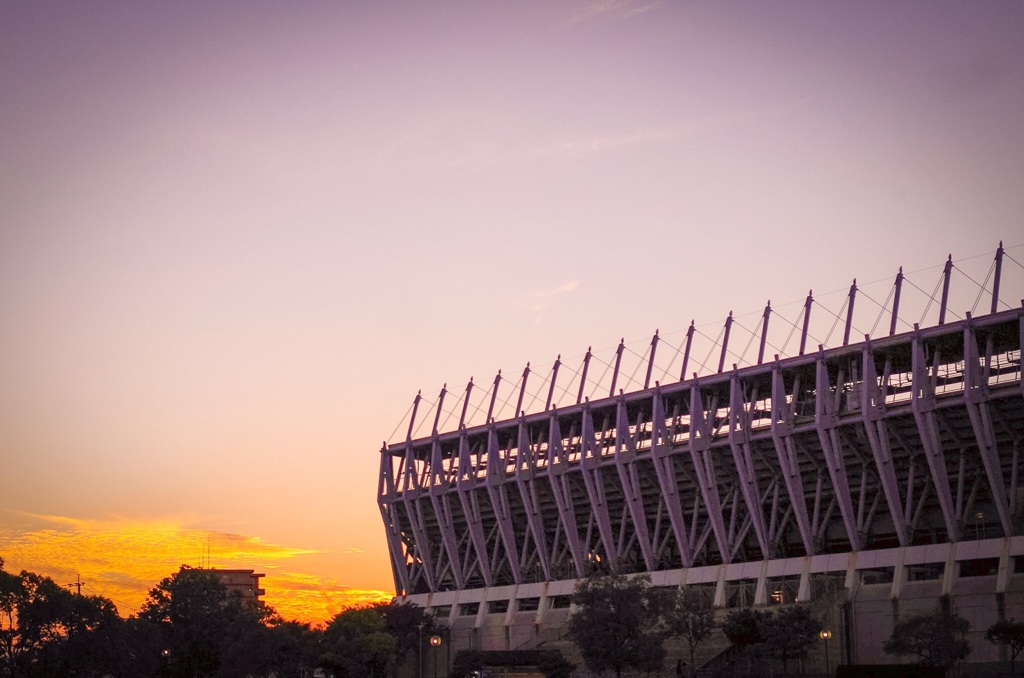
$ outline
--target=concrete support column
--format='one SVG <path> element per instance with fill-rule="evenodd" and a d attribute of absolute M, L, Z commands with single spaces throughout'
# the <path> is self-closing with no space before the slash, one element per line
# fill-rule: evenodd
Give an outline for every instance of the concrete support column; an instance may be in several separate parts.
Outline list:
<path fill-rule="evenodd" d="M 538 607 L 534 620 L 535 624 L 542 624 L 545 620 L 546 614 L 549 608 L 550 602 L 550 598 L 548 592 L 548 583 L 545 581 L 543 592 L 539 600 Z"/>
<path fill-rule="evenodd" d="M 898 599 L 902 593 L 903 587 L 906 581 L 906 566 L 904 565 L 906 549 L 901 547 L 897 551 L 897 559 L 894 568 L 893 579 L 890 598 L 894 599 Z"/>
<path fill-rule="evenodd" d="M 718 574 L 715 591 L 713 605 L 717 608 L 722 608 L 726 607 L 725 578 L 726 572 L 726 565 L 719 565 Z"/>
<path fill-rule="evenodd" d="M 848 555 L 846 572 L 844 581 L 844 585 L 848 592 L 848 600 L 852 601 L 855 597 L 860 584 L 860 578 L 856 568 L 857 560 L 857 552 L 853 552 Z"/>
<path fill-rule="evenodd" d="M 956 543 L 948 543 L 947 554 L 943 573 L 941 595 L 950 595 L 953 591 L 953 586 L 957 575 L 958 575 L 955 555 L 956 547 Z"/>
<path fill-rule="evenodd" d="M 808 555 L 803 558 L 803 566 L 799 581 L 797 597 L 799 602 L 810 602 L 812 598 L 811 581 L 810 569 L 811 559 Z"/>
<path fill-rule="evenodd" d="M 1001 594 L 1007 592 L 1009 581 L 1014 569 L 1014 560 L 1010 553 L 1010 538 L 1004 538 L 1000 555 L 996 581 L 996 592 Z"/>
<path fill-rule="evenodd" d="M 754 604 L 757 605 L 767 605 L 767 567 L 769 561 L 765 560 L 761 562 L 761 567 L 756 586 Z"/>

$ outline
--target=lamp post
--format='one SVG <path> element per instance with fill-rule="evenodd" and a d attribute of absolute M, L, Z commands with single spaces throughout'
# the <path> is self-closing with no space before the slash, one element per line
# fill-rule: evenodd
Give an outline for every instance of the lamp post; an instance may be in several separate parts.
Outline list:
<path fill-rule="evenodd" d="M 429 640 L 430 644 L 433 648 L 432 652 L 433 656 L 433 678 L 437 678 L 438 671 L 437 670 L 437 661 L 438 649 L 441 644 L 441 637 L 438 635 L 432 635 Z"/>
<path fill-rule="evenodd" d="M 418 632 L 417 655 L 417 672 L 418 678 L 422 678 L 423 673 L 422 670 L 422 631 L 426 623 L 422 621 L 417 624 Z"/>
<path fill-rule="evenodd" d="M 825 664 L 826 672 L 825 670 L 826 677 L 830 675 L 829 671 L 830 669 L 829 663 L 828 642 L 832 635 L 831 631 L 827 629 L 823 629 L 819 635 L 822 640 L 823 638 L 825 649 Z"/>

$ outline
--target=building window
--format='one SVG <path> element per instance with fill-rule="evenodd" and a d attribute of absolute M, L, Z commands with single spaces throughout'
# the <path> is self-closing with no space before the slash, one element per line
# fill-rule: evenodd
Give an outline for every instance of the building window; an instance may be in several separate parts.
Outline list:
<path fill-rule="evenodd" d="M 752 578 L 746 579 L 727 581 L 725 585 L 726 607 L 731 608 L 741 608 L 748 607 L 754 604 L 757 580 Z"/>
<path fill-rule="evenodd" d="M 767 592 L 767 603 L 770 605 L 784 605 L 799 602 L 797 597 L 800 577 L 799 575 L 791 575 L 775 578 L 769 578 L 766 580 Z"/>
<path fill-rule="evenodd" d="M 489 601 L 487 605 L 487 611 L 489 614 L 502 613 L 507 613 L 509 605 L 509 600 L 497 600 L 495 601 Z"/>
<path fill-rule="evenodd" d="M 517 600 L 517 611 L 524 612 L 539 610 L 540 597 L 536 598 L 528 598 Z"/>
<path fill-rule="evenodd" d="M 571 596 L 566 595 L 552 596 L 550 602 L 550 607 L 553 609 L 568 609 L 571 605 Z"/>
<path fill-rule="evenodd" d="M 894 567 L 882 567 L 880 568 L 871 568 L 860 570 L 860 582 L 864 585 L 891 584 L 894 578 Z"/>
<path fill-rule="evenodd" d="M 833 593 L 844 588 L 845 584 L 845 573 L 817 573 L 811 575 L 810 579 L 812 600 L 816 600 L 822 597 Z"/>
<path fill-rule="evenodd" d="M 705 598 L 709 601 L 714 601 L 717 584 L 713 583 L 703 583 L 699 584 L 689 584 L 684 587 L 688 591 L 694 592 Z"/>
<path fill-rule="evenodd" d="M 478 614 L 479 610 L 479 602 L 473 602 L 471 603 L 464 603 L 459 606 L 459 616 L 474 616 Z"/>
<path fill-rule="evenodd" d="M 967 577 L 992 576 L 997 575 L 999 564 L 999 558 L 987 558 L 959 561 L 959 577 Z"/>
<path fill-rule="evenodd" d="M 913 582 L 938 580 L 942 578 L 944 571 L 944 563 L 927 563 L 907 566 L 907 582 Z"/>

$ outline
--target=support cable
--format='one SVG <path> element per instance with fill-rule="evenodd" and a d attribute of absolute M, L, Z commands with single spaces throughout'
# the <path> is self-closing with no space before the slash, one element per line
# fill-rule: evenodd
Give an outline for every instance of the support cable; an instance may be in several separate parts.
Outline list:
<path fill-rule="evenodd" d="M 482 409 L 483 403 L 488 401 L 488 398 L 491 394 L 491 390 L 493 387 L 493 383 L 492 386 L 482 393 L 479 400 L 477 405 L 473 405 L 472 402 L 470 403 L 473 407 L 473 414 L 469 418 L 470 421 L 472 421 L 473 417 L 479 414 Z"/>
<path fill-rule="evenodd" d="M 956 266 L 953 267 L 970 281 L 979 287 L 979 291 L 971 310 L 973 316 L 982 296 L 988 291 L 987 286 L 990 280 L 995 267 L 994 262 L 990 267 L 983 283 L 980 284 L 960 268 Z"/>
<path fill-rule="evenodd" d="M 738 358 L 738 363 L 742 363 L 745 356 L 753 341 L 757 336 L 763 324 L 763 315 L 755 328 L 753 332 L 752 332 L 742 325 L 734 318 L 733 324 L 739 327 L 750 334 L 750 338 L 747 343 L 742 354 Z M 729 351 L 733 355 L 737 355 L 731 351 Z"/>
<path fill-rule="evenodd" d="M 713 345 L 709 350 L 707 355 L 703 361 L 698 361 L 703 369 L 707 371 L 707 363 L 710 359 L 714 351 L 714 349 L 718 347 L 718 343 L 721 339 L 725 330 L 724 327 L 720 331 L 718 337 L 713 341 Z M 694 330 L 699 334 L 710 341 L 710 337 L 699 330 Z"/>
<path fill-rule="evenodd" d="M 390 441 L 394 440 L 394 438 L 398 431 L 409 417 L 415 404 L 411 404 L 404 415 L 399 421 L 390 435 L 387 440 Z"/>
<path fill-rule="evenodd" d="M 425 398 L 421 396 L 421 404 L 426 404 L 428 407 L 423 416 L 413 430 L 412 438 L 414 439 L 418 438 L 420 429 L 427 420 L 430 419 L 430 413 L 434 412 L 434 408 L 436 407 L 436 403 Z"/>
<path fill-rule="evenodd" d="M 824 309 L 835 317 L 835 320 L 828 334 L 827 334 L 824 342 L 822 342 L 824 346 L 828 347 L 828 342 L 831 336 L 838 324 L 842 319 L 841 315 L 846 309 L 849 302 L 849 295 L 845 300 L 839 312 L 841 314 L 836 314 L 826 307 L 815 300 L 811 302 Z"/>
<path fill-rule="evenodd" d="M 784 354 L 783 350 L 776 346 L 772 343 L 770 341 L 766 341 L 766 347 L 768 347 L 781 356 Z"/>
<path fill-rule="evenodd" d="M 450 422 L 461 403 L 464 410 L 472 404 L 472 413 L 468 415 L 467 423 L 477 417 L 488 397 L 493 396 L 492 387 L 479 394 L 479 400 L 476 404 L 468 393 L 462 393 L 450 402 L 450 407 L 439 407 L 442 403 L 421 399 L 420 403 L 426 407 L 426 415 L 415 424 L 412 433 L 414 437 L 419 435 L 425 421 L 432 419 L 429 415 L 433 413 L 436 418 L 443 414 L 444 418 L 437 430 L 443 430 Z M 988 256 L 988 252 L 958 260 L 958 264 L 944 268 L 933 292 L 929 294 L 916 284 L 905 274 L 902 279 L 907 281 L 913 288 L 925 295 L 928 300 L 918 325 L 923 325 L 932 305 L 936 303 L 938 290 L 948 279 L 947 273 L 956 268 L 971 282 L 979 288 L 971 312 L 975 312 L 985 294 L 990 293 L 995 297 L 995 292 L 988 289 L 996 268 L 995 262 L 991 265 L 983 282 L 980 283 L 960 267 L 964 262 Z M 749 313 L 732 317 L 732 321 L 750 335 L 742 352 L 738 353 L 726 346 L 724 354 L 737 358 L 739 364 L 743 364 L 745 358 L 764 323 L 764 316 L 757 310 Z M 653 360 L 648 359 L 651 349 L 649 344 L 642 355 L 634 350 L 623 344 L 623 350 L 628 350 L 637 360 L 632 371 L 626 378 L 625 389 L 640 385 L 636 377 L 641 366 L 647 364 L 649 373 L 653 366 Z M 762 337 L 765 346 L 777 351 L 779 355 L 786 356 L 786 351 L 808 309 L 806 304 L 801 310 L 796 323 L 776 312 L 775 316 L 780 317 L 791 326 L 785 341 L 780 348 L 769 342 L 767 337 Z M 887 279 L 879 279 L 857 289 L 859 293 L 881 309 L 871 328 L 870 336 L 875 333 L 893 298 L 895 287 L 891 287 L 884 303 L 880 303 L 864 292 L 864 287 Z M 824 342 L 820 342 L 807 331 L 807 338 L 826 346 L 830 340 L 850 303 L 850 296 L 847 296 L 838 315 L 815 299 L 811 299 L 811 304 L 815 303 L 835 318 Z M 694 359 L 701 370 L 706 372 L 712 355 L 720 347 L 725 328 L 721 328 L 715 340 L 700 330 L 696 330 L 699 335 L 712 343 L 704 360 Z M 573 382 L 582 380 L 581 368 L 571 370 L 572 376 L 566 385 L 555 384 L 549 391 L 558 391 L 562 397 L 572 396 Z M 530 397 L 524 411 L 530 410 L 542 395 L 546 386 L 551 388 L 553 379 L 550 372 L 548 377 L 541 381 L 532 392 L 528 393 Z M 591 398 L 595 394 L 605 380 L 612 365 L 591 353 L 591 357 L 605 364 L 605 370 L 599 379 L 592 383 Z M 1010 254 L 1009 250 L 1023 248 L 1024 244 L 1014 245 L 1004 248 L 1000 242 L 1001 258 L 1011 261 L 1020 269 L 1024 269 L 1024 265 Z M 667 365 L 662 371 L 662 379 L 668 377 L 673 367 L 683 350 L 683 343 L 675 346 L 673 354 Z M 512 396 L 522 389 L 522 378 L 506 397 L 500 400 L 499 417 L 508 409 Z M 756 328 L 752 331 L 738 322 L 738 319 L 758 312 L 760 317 Z M 414 402 L 400 420 L 388 438 L 391 442 L 416 407 Z M 899 316 L 898 310 L 893 308 L 894 324 L 900 322 L 909 327 L 910 323 Z M 1013 308 L 1004 300 L 993 298 L 993 307 Z M 958 320 L 963 320 L 961 316 L 947 307 L 945 310 Z M 851 318 L 847 318 L 850 329 L 854 329 Z M 662 341 L 668 336 L 677 332 L 670 332 L 661 337 Z M 777 306 L 776 310 L 789 304 L 784 303 Z M 933 267 L 928 267 L 914 272 L 926 271 Z M 845 288 L 834 290 L 839 293 Z M 827 296 L 833 293 L 827 293 L 819 296 Z"/>
<path fill-rule="evenodd" d="M 797 324 L 791 321 L 780 313 L 779 314 L 777 309 L 796 302 L 791 302 L 788 304 L 784 304 L 773 308 L 773 312 L 772 317 L 781 319 L 792 327 L 786 340 L 781 347 L 777 346 L 770 341 L 766 341 L 766 346 L 772 348 L 778 355 L 786 357 L 785 349 L 796 331 L 800 329 L 799 323 L 803 318 L 805 308 L 802 304 L 800 312 L 797 318 Z M 816 338 L 808 332 L 808 337 L 817 342 Z"/>
<path fill-rule="evenodd" d="M 532 395 L 529 403 L 524 406 L 524 411 L 529 412 L 543 390 L 545 386 L 549 385 L 550 381 L 548 377 L 545 377 L 539 384 L 537 390 Z"/>
<path fill-rule="evenodd" d="M 784 343 L 779 351 L 779 355 L 785 355 L 785 350 L 794 334 L 799 328 L 798 324 L 790 322 L 785 316 L 780 316 L 784 320 L 791 325 L 791 330 Z M 805 307 L 801 305 L 801 310 L 797 319 L 798 323 L 802 321 L 805 311 Z"/>
<path fill-rule="evenodd" d="M 874 336 L 874 332 L 877 327 L 878 323 L 886 310 L 888 310 L 889 303 L 892 299 L 895 293 L 897 288 L 896 284 L 893 284 L 886 299 L 885 305 L 874 325 L 871 331 L 871 336 Z M 913 325 L 902 319 L 898 313 L 898 309 L 893 309 L 896 314 L 896 323 L 902 322 L 908 329 L 913 329 Z M 908 282 L 907 274 L 903 273 L 901 268 L 900 274 L 902 277 L 898 279 L 904 282 Z M 910 284 L 927 296 L 925 292 L 911 282 Z M 874 300 L 869 297 L 868 298 L 875 303 Z"/>
<path fill-rule="evenodd" d="M 556 386 L 556 390 L 561 392 L 561 395 L 566 396 L 572 396 L 572 392 L 570 389 L 575 382 L 574 379 L 578 379 L 581 373 L 580 369 L 572 370 L 573 376 L 566 382 L 566 386 Z M 552 402 L 552 409 L 556 409 L 556 403 Z M 563 367 L 569 363 L 562 363 Z"/>
<path fill-rule="evenodd" d="M 1021 268 L 1024 269 L 1024 264 L 1022 264 L 1015 259 L 1005 251 L 1009 248 L 1004 248 L 1004 257 L 1010 259 L 1010 261 L 1012 261 L 1016 264 Z"/>
<path fill-rule="evenodd" d="M 442 412 L 445 412 L 447 415 L 444 420 L 444 421 L 439 424 L 438 428 L 438 432 L 444 431 L 446 426 L 448 422 L 454 414 L 457 407 L 462 401 L 462 397 L 461 395 L 457 397 L 454 403 L 452 403 L 452 410 L 447 410 L 442 407 Z"/>
<path fill-rule="evenodd" d="M 671 374 L 670 370 L 671 370 L 677 358 L 681 355 L 685 341 L 678 346 L 672 346 L 676 349 L 672 357 L 664 370 L 663 370 L 660 381 L 664 381 Z M 664 337 L 662 337 L 662 341 L 664 341 Z"/>
<path fill-rule="evenodd" d="M 521 386 L 522 382 L 522 377 L 515 384 L 512 389 L 509 390 L 509 396 L 505 399 L 500 401 L 502 406 L 494 413 L 493 417 L 495 421 L 500 421 L 501 419 L 499 415 L 504 412 L 505 408 L 509 406 L 509 402 L 513 394 L 515 394 Z M 519 413 L 514 413 L 513 417 L 517 417 Z"/>
<path fill-rule="evenodd" d="M 859 295 L 864 297 L 881 308 L 877 317 L 870 331 L 869 336 L 873 336 L 878 325 L 885 313 L 888 309 L 888 305 L 892 298 L 895 291 L 895 284 L 890 289 L 884 304 L 880 304 L 864 292 L 863 288 L 858 289 Z"/>
<path fill-rule="evenodd" d="M 590 393 L 590 397 L 592 399 L 611 368 L 611 364 L 600 359 L 596 354 L 592 354 L 592 358 L 605 365 L 605 369 L 597 381 L 595 381 Z"/>
<path fill-rule="evenodd" d="M 628 382 L 642 386 L 639 381 L 638 383 L 634 378 L 641 365 L 643 365 L 647 359 L 650 349 L 650 344 L 649 344 L 643 355 L 638 354 L 626 345 L 624 346 L 624 350 L 628 351 L 639 359 L 635 366 L 633 371 L 627 378 Z"/>
<path fill-rule="evenodd" d="M 944 274 L 940 274 L 940 276 L 933 291 L 930 295 L 928 293 L 918 286 L 905 274 L 904 281 L 908 283 L 927 297 L 928 297 L 929 301 L 924 310 L 918 324 L 919 325 L 923 326 L 925 318 L 930 309 L 931 305 L 936 301 L 935 296 L 937 293 L 943 282 Z M 959 319 L 963 319 L 954 312 L 949 311 Z"/>

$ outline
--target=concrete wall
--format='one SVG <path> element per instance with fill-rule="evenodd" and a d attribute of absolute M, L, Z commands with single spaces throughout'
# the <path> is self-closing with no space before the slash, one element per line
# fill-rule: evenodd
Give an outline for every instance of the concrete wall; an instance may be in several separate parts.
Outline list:
<path fill-rule="evenodd" d="M 973 648 L 969 663 L 1006 661 L 1005 652 L 984 640 L 985 630 L 1001 618 L 1024 620 L 1024 570 L 1024 537 L 1011 537 L 950 544 L 941 544 L 668 571 L 652 573 L 652 582 L 660 586 L 700 585 L 713 588 L 720 620 L 729 613 L 726 593 L 731 582 L 755 579 L 755 606 L 767 604 L 782 581 L 788 577 L 787 592 L 795 588 L 799 602 L 811 602 L 813 614 L 834 632 L 829 648 L 831 665 L 848 662 L 866 664 L 895 662 L 881 649 L 900 619 L 937 610 L 943 596 L 948 595 L 952 609 L 972 623 L 968 638 Z M 406 600 L 443 613 L 442 619 L 450 628 L 450 657 L 460 650 L 518 650 L 552 647 L 573 654 L 564 638 L 571 609 L 562 606 L 575 587 L 575 580 L 407 596 Z M 844 582 L 839 590 L 812 595 L 816 575 Z M 824 646 L 815 649 L 807 662 L 807 670 L 824 670 Z M 973 563 L 999 564 L 994 573 L 970 572 Z M 724 648 L 708 646 L 698 664 L 713 658 Z M 686 653 L 670 644 L 671 665 Z"/>

